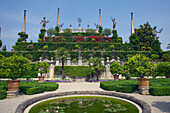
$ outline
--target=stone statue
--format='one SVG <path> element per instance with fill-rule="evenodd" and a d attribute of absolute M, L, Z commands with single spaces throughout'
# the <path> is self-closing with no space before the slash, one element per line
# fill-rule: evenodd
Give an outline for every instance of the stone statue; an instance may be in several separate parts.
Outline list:
<path fill-rule="evenodd" d="M 113 23 L 113 30 L 116 30 L 116 23 L 115 19 L 116 18 L 112 19 Z"/>
<path fill-rule="evenodd" d="M 156 31 L 157 26 L 156 28 L 156 25 L 153 29 L 153 32 L 152 30 L 154 40 L 158 39 L 157 38 L 157 33 L 161 33 L 163 30 L 163 28 L 158 31 L 160 32 Z"/>
<path fill-rule="evenodd" d="M 99 33 L 99 30 L 98 32 L 99 25 L 95 23 L 94 25 L 96 26 L 96 33 Z"/>
<path fill-rule="evenodd" d="M 81 29 L 81 26 L 80 28 L 82 20 L 83 19 L 79 18 L 78 19 L 79 28 L 77 29 Z"/>
<path fill-rule="evenodd" d="M 42 26 L 43 29 L 45 29 L 46 25 L 46 23 L 50 22 L 47 20 L 48 21 L 44 20 L 47 18 L 45 16 L 42 21 L 41 20 L 40 24 L 43 23 Z"/>

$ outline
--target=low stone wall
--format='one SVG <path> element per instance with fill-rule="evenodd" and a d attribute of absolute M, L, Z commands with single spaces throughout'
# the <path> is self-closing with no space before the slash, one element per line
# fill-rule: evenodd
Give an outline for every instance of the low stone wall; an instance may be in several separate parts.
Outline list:
<path fill-rule="evenodd" d="M 149 105 L 145 102 L 141 100 L 135 98 L 135 97 L 124 94 L 121 94 L 116 92 L 112 92 L 98 91 L 72 91 L 70 92 L 63 92 L 48 94 L 41 96 L 30 99 L 23 102 L 18 106 L 15 112 L 16 113 L 23 113 L 26 108 L 30 105 L 36 102 L 46 99 L 54 97 L 62 96 L 73 95 L 84 95 L 88 94 L 93 95 L 100 95 L 113 96 L 123 98 L 131 101 L 139 105 L 142 109 L 142 113 L 151 113 L 151 109 Z"/>

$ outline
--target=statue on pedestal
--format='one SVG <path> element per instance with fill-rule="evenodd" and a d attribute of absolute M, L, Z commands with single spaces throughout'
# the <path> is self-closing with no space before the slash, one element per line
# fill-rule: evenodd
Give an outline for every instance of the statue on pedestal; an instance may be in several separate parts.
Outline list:
<path fill-rule="evenodd" d="M 83 19 L 79 18 L 78 19 L 79 28 L 77 29 L 81 29 L 81 26 L 80 28 L 82 20 Z"/>
<path fill-rule="evenodd" d="M 113 30 L 116 30 L 116 24 L 117 24 L 115 20 L 115 19 L 116 18 L 112 19 L 113 25 Z"/>
<path fill-rule="evenodd" d="M 46 23 L 50 22 L 47 20 L 48 21 L 44 20 L 47 18 L 45 16 L 42 21 L 41 20 L 40 24 L 43 23 L 42 25 L 42 29 L 45 29 L 46 25 Z"/>
<path fill-rule="evenodd" d="M 156 25 L 153 29 L 153 32 L 152 30 L 154 40 L 158 39 L 157 38 L 157 33 L 161 33 L 163 30 L 163 28 L 158 31 L 160 32 L 156 31 L 157 26 L 156 28 Z"/>
<path fill-rule="evenodd" d="M 96 31 L 98 34 L 98 31 L 99 25 L 95 23 L 94 25 L 96 26 Z"/>

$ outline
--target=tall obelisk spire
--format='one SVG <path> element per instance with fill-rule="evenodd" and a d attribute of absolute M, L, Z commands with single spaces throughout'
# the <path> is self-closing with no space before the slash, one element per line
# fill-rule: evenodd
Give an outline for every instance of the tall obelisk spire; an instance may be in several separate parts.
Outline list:
<path fill-rule="evenodd" d="M 101 9 L 99 9 L 99 26 L 101 27 L 102 26 L 101 23 Z"/>
<path fill-rule="evenodd" d="M 25 33 L 26 33 L 26 10 L 24 10 L 24 16 L 23 25 L 22 32 Z"/>
<path fill-rule="evenodd" d="M 57 20 L 57 26 L 59 27 L 60 26 L 59 23 L 59 9 L 58 7 L 58 11 Z"/>
<path fill-rule="evenodd" d="M 133 11 L 131 14 L 131 35 L 135 33 L 134 29 L 133 18 Z"/>

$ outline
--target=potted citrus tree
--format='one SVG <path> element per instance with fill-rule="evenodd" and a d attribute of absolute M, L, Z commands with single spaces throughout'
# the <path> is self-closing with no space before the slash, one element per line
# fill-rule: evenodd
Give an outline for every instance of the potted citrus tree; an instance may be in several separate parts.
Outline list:
<path fill-rule="evenodd" d="M 49 69 L 49 64 L 46 62 L 38 62 L 36 65 L 36 69 L 38 72 L 39 74 L 40 72 L 40 76 L 38 76 L 39 80 L 39 82 L 44 82 L 44 76 L 41 74 L 48 73 L 49 72 L 48 67 Z"/>
<path fill-rule="evenodd" d="M 152 60 L 152 59 L 149 58 L 144 55 L 140 54 L 137 54 L 135 55 L 130 58 L 128 58 L 127 66 L 128 66 L 130 74 L 134 76 L 136 76 L 136 75 L 140 77 L 141 78 L 138 78 L 139 89 L 140 93 L 145 94 L 149 94 L 149 78 L 143 78 L 146 76 L 151 76 L 153 72 L 156 65 Z"/>
<path fill-rule="evenodd" d="M 166 63 L 158 63 L 157 69 L 158 69 L 159 74 L 162 74 L 166 76 L 166 78 L 170 78 L 170 63 L 168 62 L 164 62 Z"/>
<path fill-rule="evenodd" d="M 117 62 L 115 62 L 111 64 L 110 67 L 110 71 L 113 75 L 114 76 L 114 80 L 119 80 L 119 75 L 123 73 L 123 67 Z"/>
<path fill-rule="evenodd" d="M 12 80 L 7 80 L 8 91 L 17 91 L 19 88 L 20 84 L 20 80 L 16 79 L 21 77 L 23 76 L 26 76 L 28 73 L 29 75 L 29 73 L 31 69 L 30 65 L 30 61 L 26 58 L 21 55 L 15 55 L 5 58 L 7 57 L 3 57 L 1 54 L 0 65 L 0 70 L 1 76 L 2 74 L 5 78 L 9 78 Z"/>

